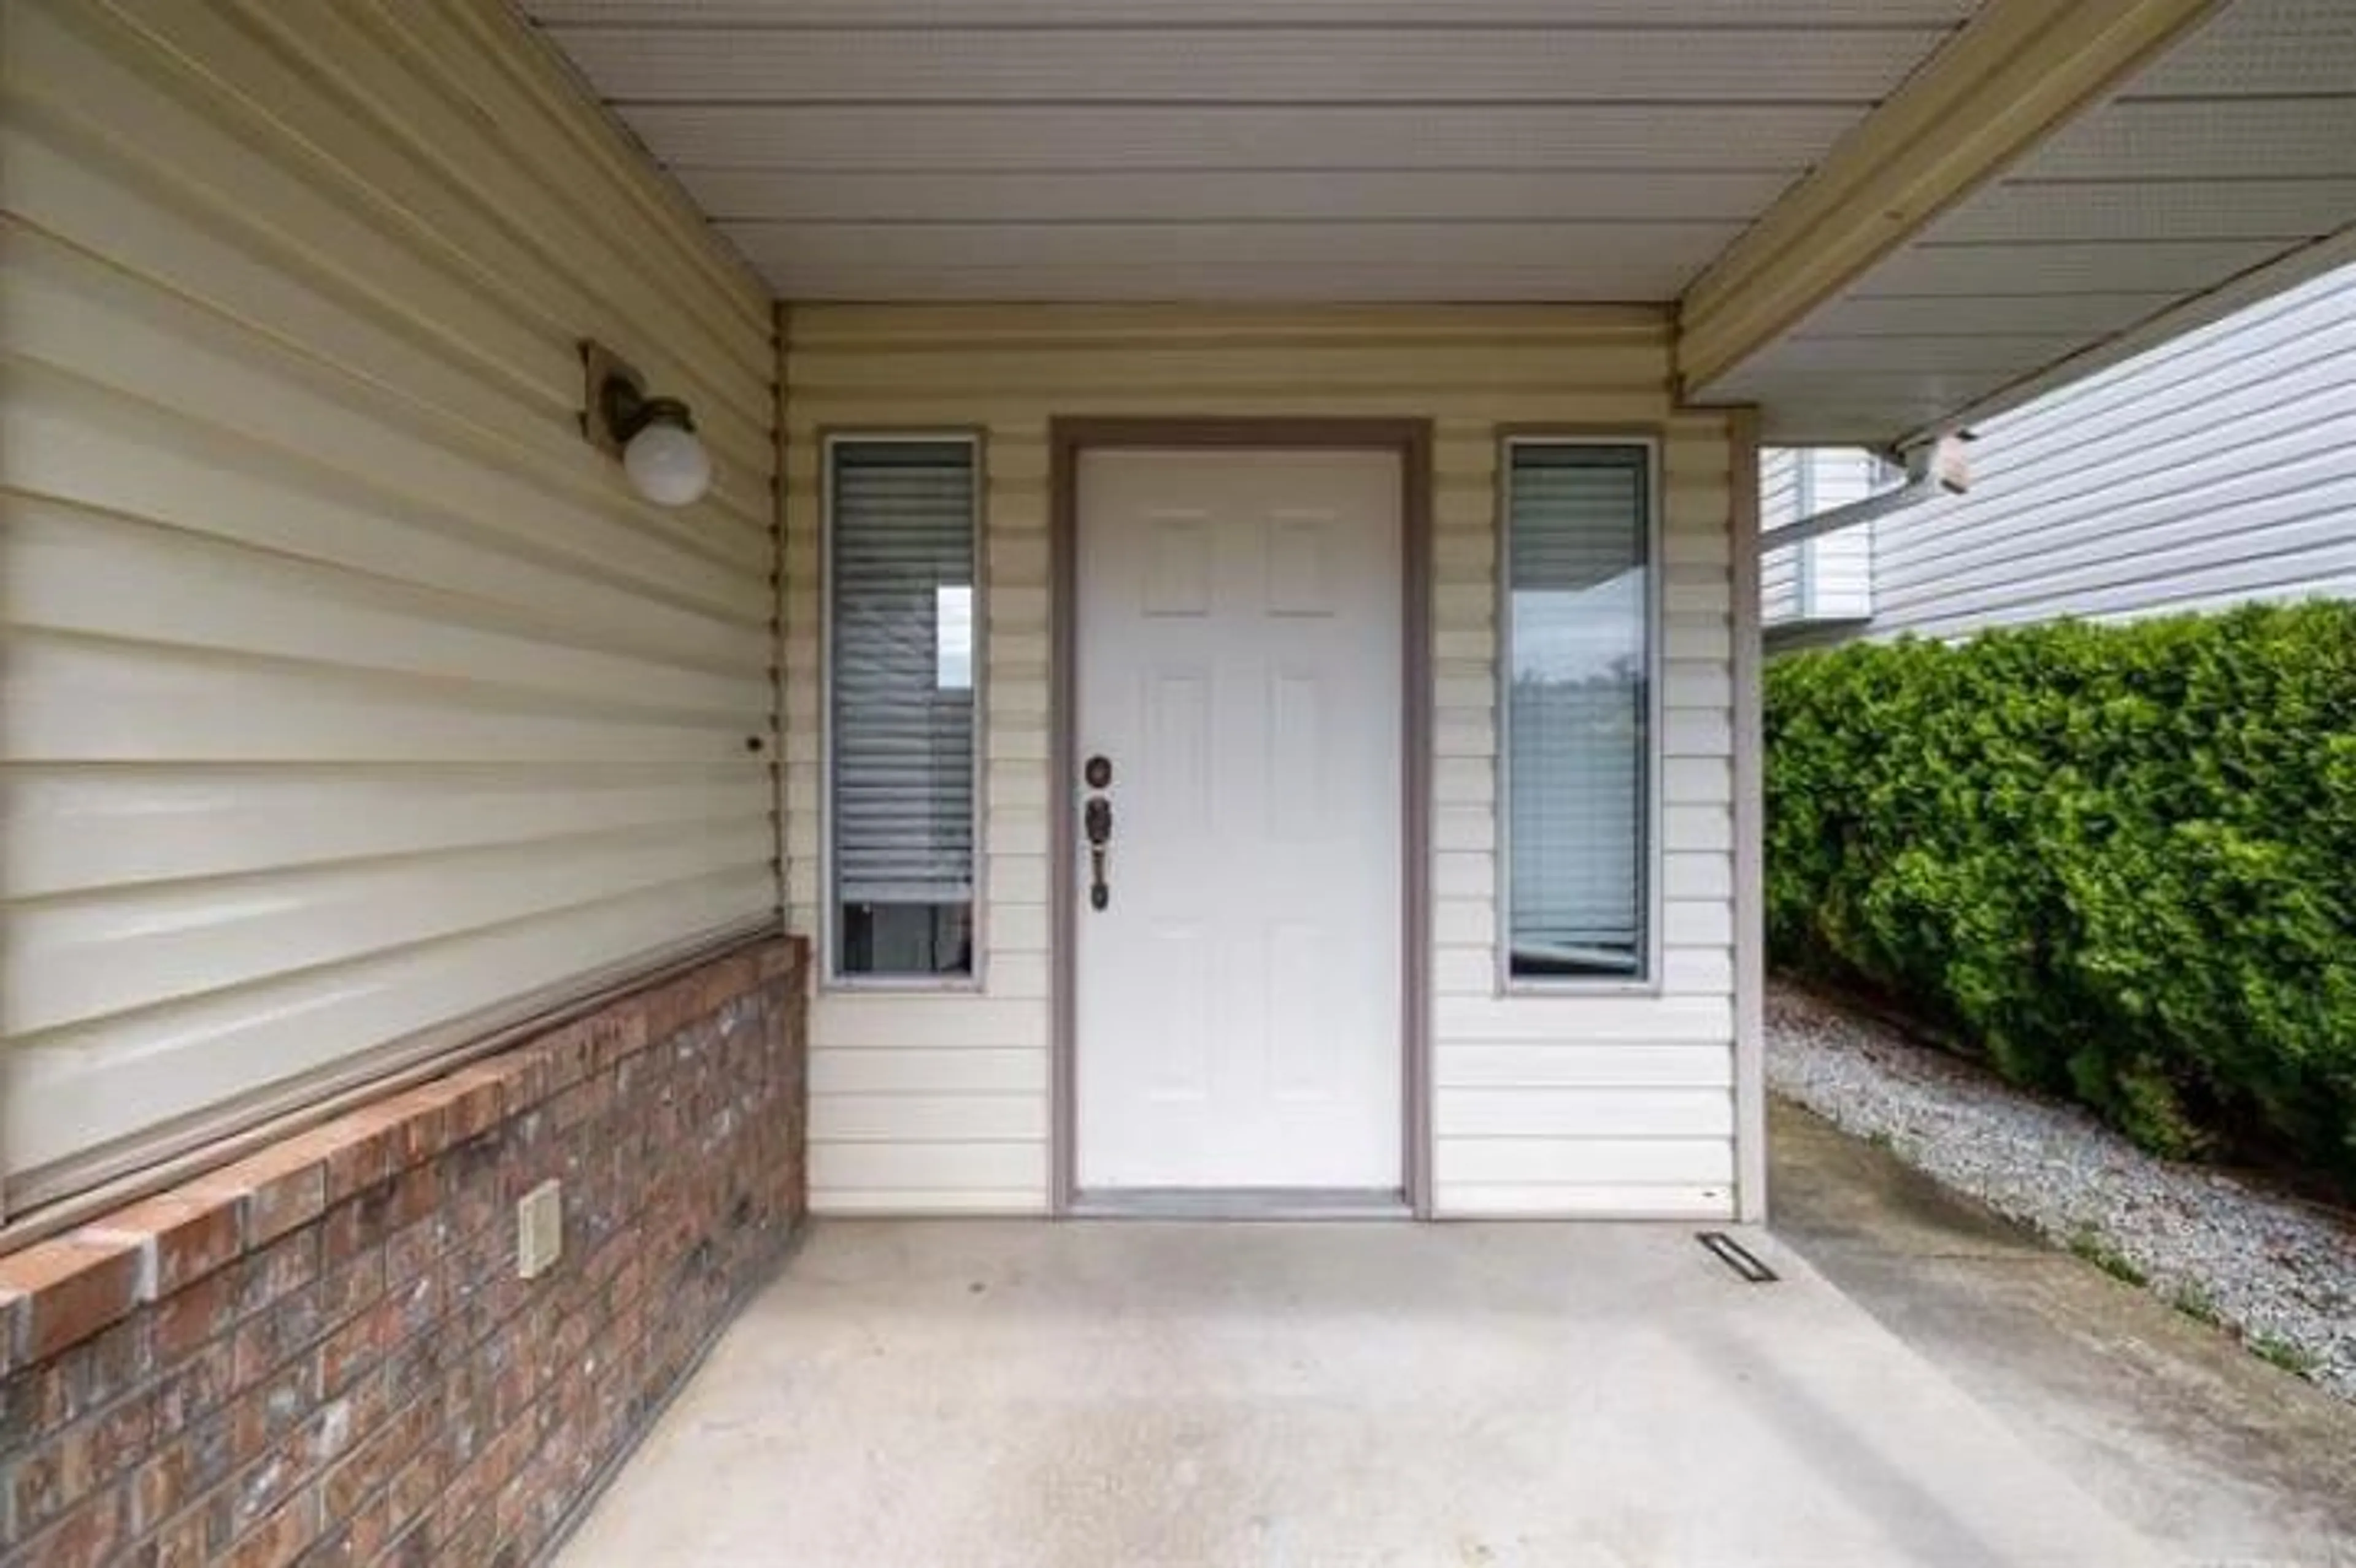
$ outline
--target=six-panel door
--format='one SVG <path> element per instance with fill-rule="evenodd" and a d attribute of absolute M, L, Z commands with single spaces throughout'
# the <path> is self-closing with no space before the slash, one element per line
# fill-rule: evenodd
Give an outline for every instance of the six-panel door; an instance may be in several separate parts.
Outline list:
<path fill-rule="evenodd" d="M 1101 897 L 1086 836 L 1075 846 L 1076 1178 L 1083 1192 L 1170 1189 L 1395 1191 L 1402 1183 L 1402 528 L 1398 458 L 1380 452 L 1097 452 L 1079 460 L 1076 684 L 1074 823 L 1085 827 L 1093 800 L 1104 842 Z M 1110 783 L 1091 789 L 1083 764 L 1102 757 Z"/>

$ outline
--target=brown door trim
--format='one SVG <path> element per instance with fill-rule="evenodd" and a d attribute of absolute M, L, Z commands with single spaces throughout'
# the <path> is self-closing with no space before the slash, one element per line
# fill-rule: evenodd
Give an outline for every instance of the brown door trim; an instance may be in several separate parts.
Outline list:
<path fill-rule="evenodd" d="M 1075 727 L 1076 717 L 1078 468 L 1081 453 L 1091 450 L 1341 450 L 1389 452 L 1399 456 L 1402 485 L 1402 781 L 1404 814 L 1401 930 L 1404 1197 L 1418 1219 L 1431 1214 L 1430 904 L 1429 865 L 1433 696 L 1430 634 L 1432 432 L 1427 419 L 1061 417 L 1050 421 L 1050 765 L 1055 782 L 1050 797 L 1051 1037 L 1051 1205 L 1055 1214 L 1070 1213 L 1076 1193 L 1076 899 Z"/>

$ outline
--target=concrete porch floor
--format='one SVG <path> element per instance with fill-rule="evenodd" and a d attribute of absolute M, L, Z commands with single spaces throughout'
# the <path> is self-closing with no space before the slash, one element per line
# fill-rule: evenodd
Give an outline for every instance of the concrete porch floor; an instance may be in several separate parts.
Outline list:
<path fill-rule="evenodd" d="M 1744 1236 L 1785 1278 L 1747 1285 L 1694 1243 L 1690 1226 L 928 1222 L 819 1222 L 790 1267 L 736 1322 L 559 1559 L 568 1568 L 697 1564 L 1544 1563 L 1548 1564 L 2097 1564 L 2116 1568 L 2154 1561 L 2143 1541 L 1935 1369 L 1773 1239 Z"/>

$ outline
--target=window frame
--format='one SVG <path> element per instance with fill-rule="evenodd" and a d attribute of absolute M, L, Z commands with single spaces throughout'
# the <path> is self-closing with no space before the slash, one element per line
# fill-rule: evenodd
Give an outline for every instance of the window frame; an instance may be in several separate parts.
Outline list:
<path fill-rule="evenodd" d="M 1496 658 L 1493 693 L 1495 765 L 1494 986 L 1497 996 L 1659 996 L 1664 995 L 1665 677 L 1667 662 L 1663 437 L 1656 429 L 1637 430 L 1511 431 L 1501 432 L 1496 448 L 1494 595 Z M 1634 976 L 1516 976 L 1513 971 L 1513 880 L 1511 695 L 1514 675 L 1512 552 L 1515 452 L 1526 447 L 1640 448 L 1645 454 L 1647 580 L 1644 597 L 1646 743 L 1643 749 L 1640 811 L 1645 840 L 1640 854 L 1638 909 L 1645 926 Z"/>
<path fill-rule="evenodd" d="M 817 810 L 819 831 L 818 939 L 821 960 L 816 966 L 818 991 L 856 994 L 983 994 L 987 987 L 988 798 L 989 717 L 987 548 L 989 507 L 987 432 L 980 427 L 832 427 L 819 432 L 819 724 Z M 847 974 L 841 966 L 841 901 L 837 896 L 835 828 L 835 627 L 836 452 L 844 445 L 963 443 L 971 453 L 973 481 L 972 530 L 973 545 L 971 699 L 973 704 L 972 811 L 972 908 L 969 919 L 973 957 L 968 972 L 960 974 Z"/>

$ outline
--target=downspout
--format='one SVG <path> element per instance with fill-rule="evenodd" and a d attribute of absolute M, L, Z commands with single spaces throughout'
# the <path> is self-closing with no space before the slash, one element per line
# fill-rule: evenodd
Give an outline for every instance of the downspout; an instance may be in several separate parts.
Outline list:
<path fill-rule="evenodd" d="M 1757 546 L 1762 554 L 1795 545 L 1908 509 L 1942 495 L 1961 494 L 1969 488 L 1969 475 L 1965 445 L 1970 435 L 1950 435 L 1902 455 L 1908 481 L 1898 488 L 1803 517 L 1798 521 L 1760 533 Z"/>

